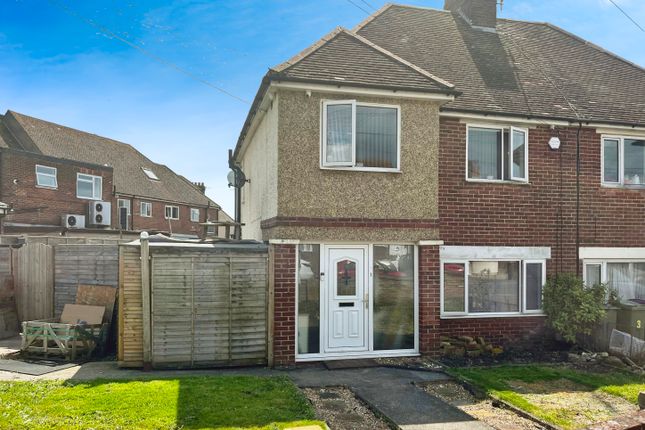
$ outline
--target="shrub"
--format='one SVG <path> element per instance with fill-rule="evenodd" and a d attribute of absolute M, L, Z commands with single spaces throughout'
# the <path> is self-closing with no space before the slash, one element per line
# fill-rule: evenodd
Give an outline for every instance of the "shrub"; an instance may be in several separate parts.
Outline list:
<path fill-rule="evenodd" d="M 602 284 L 591 286 L 585 286 L 582 279 L 572 274 L 559 274 L 548 279 L 543 290 L 543 307 L 546 314 L 548 324 L 568 342 L 575 343 L 577 335 L 591 335 L 595 325 L 605 316 L 605 307 L 607 288 Z"/>

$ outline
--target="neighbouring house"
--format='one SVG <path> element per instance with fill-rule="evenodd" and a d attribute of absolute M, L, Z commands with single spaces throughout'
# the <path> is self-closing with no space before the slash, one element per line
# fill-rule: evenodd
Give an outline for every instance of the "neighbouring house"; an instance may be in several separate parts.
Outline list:
<path fill-rule="evenodd" d="M 243 237 L 269 242 L 275 295 L 273 353 L 277 364 L 334 358 L 400 356 L 437 353 L 441 335 L 483 336 L 494 342 L 509 342 L 538 332 L 545 322 L 541 307 L 541 290 L 547 274 L 578 271 L 589 282 L 607 281 L 624 298 L 645 299 L 645 70 L 551 24 L 497 18 L 496 0 L 446 0 L 444 10 L 388 4 L 351 30 L 339 28 L 286 62 L 270 69 L 263 79 L 234 150 L 234 159 L 249 180 L 240 193 Z"/>
<path fill-rule="evenodd" d="M 12 206 L 12 211 L 3 221 L 3 232 L 34 234 L 57 232 L 80 235 L 99 234 L 126 234 L 144 230 L 188 237 L 196 237 L 203 234 L 203 222 L 231 221 L 218 204 L 205 195 L 204 183 L 193 183 L 164 165 L 154 163 L 130 145 L 7 110 L 4 115 L 0 115 L 0 201 Z M 218 231 L 211 231 L 223 237 L 225 228 L 221 227 Z"/>

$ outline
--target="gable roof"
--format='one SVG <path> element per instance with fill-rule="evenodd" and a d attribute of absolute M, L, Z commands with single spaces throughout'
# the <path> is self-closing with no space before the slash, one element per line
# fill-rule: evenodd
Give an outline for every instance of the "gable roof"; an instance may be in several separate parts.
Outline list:
<path fill-rule="evenodd" d="M 35 149 L 23 148 L 28 151 L 37 152 L 43 155 L 82 162 L 109 166 L 113 168 L 113 181 L 117 194 L 121 194 L 173 202 L 205 206 L 220 207 L 199 191 L 196 186 L 182 176 L 177 174 L 165 165 L 154 163 L 130 145 L 114 140 L 60 125 L 11 111 L 8 111 L 1 120 L 11 127 L 17 124 L 20 128 L 20 132 L 35 145 Z M 150 168 L 158 176 L 159 181 L 150 180 L 141 168 Z"/>
<path fill-rule="evenodd" d="M 400 5 L 387 5 L 353 29 L 357 34 L 384 48 L 407 61 L 449 80 L 462 94 L 453 101 L 443 106 L 443 110 L 489 113 L 634 125 L 645 125 L 645 70 L 551 24 L 497 19 L 497 32 L 487 32 L 474 29 L 462 18 L 447 11 Z"/>
<path fill-rule="evenodd" d="M 271 69 L 271 79 L 338 84 L 379 88 L 446 93 L 455 94 L 454 85 L 407 61 L 362 37 L 339 27 L 291 59 Z"/>

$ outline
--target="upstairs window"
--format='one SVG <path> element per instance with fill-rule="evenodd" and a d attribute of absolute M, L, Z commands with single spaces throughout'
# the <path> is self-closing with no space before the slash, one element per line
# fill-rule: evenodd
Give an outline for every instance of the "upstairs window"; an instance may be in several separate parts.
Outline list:
<path fill-rule="evenodd" d="M 168 219 L 178 220 L 179 218 L 179 207 L 175 206 L 165 206 L 165 218 Z"/>
<path fill-rule="evenodd" d="M 145 217 L 151 217 L 152 215 L 152 205 L 150 202 L 146 202 L 142 201 L 141 203 L 140 201 L 140 216 Z"/>
<path fill-rule="evenodd" d="M 602 183 L 608 185 L 645 186 L 645 139 L 617 137 L 605 137 L 602 143 Z"/>
<path fill-rule="evenodd" d="M 191 222 L 199 222 L 200 218 L 200 209 L 196 208 L 191 208 L 190 213 L 190 218 Z"/>
<path fill-rule="evenodd" d="M 386 171 L 398 171 L 400 154 L 400 110 L 398 106 L 380 105 L 359 103 L 354 100 L 347 101 L 328 101 L 323 103 L 322 146 L 322 166 L 329 168 L 347 168 L 361 170 Z"/>
<path fill-rule="evenodd" d="M 100 200 L 102 196 L 102 177 L 92 175 L 77 173 L 77 197 L 80 198 L 96 200 Z"/>
<path fill-rule="evenodd" d="M 467 136 L 467 179 L 475 181 L 509 181 L 528 182 L 528 130 L 514 127 L 507 128 L 485 127 L 474 127 L 468 127 Z"/>
<path fill-rule="evenodd" d="M 36 177 L 36 186 L 41 187 L 55 189 L 57 188 L 57 170 L 56 168 L 40 165 L 35 165 Z"/>

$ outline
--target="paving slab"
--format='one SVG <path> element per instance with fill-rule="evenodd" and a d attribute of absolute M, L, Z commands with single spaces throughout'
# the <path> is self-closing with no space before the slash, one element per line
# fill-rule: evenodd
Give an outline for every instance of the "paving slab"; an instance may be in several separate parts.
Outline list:
<path fill-rule="evenodd" d="M 330 371 L 324 368 L 309 368 L 292 370 L 287 373 L 299 387 L 323 387 L 343 385 L 348 387 L 362 400 L 380 413 L 402 430 L 428 430 L 443 429 L 490 430 L 491 427 L 479 421 L 457 408 L 425 392 L 414 384 L 416 383 L 432 381 L 451 380 L 449 376 L 443 373 L 379 367 Z"/>

